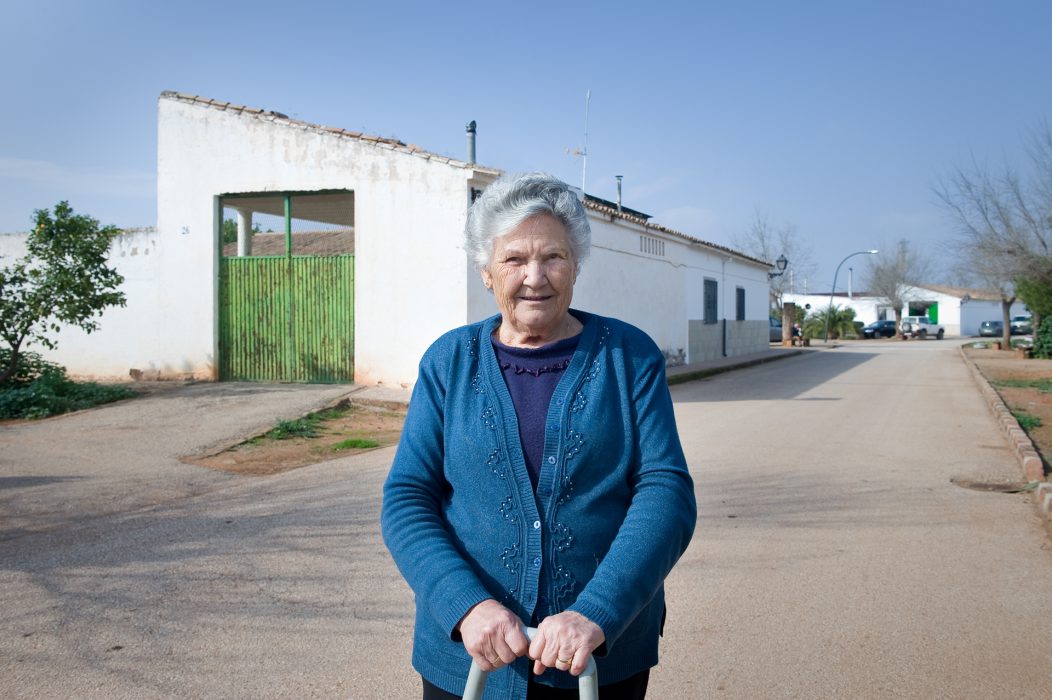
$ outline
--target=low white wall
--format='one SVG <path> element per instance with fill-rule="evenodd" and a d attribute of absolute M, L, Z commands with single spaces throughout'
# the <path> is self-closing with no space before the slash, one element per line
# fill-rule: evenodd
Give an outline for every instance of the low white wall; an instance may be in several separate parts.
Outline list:
<path fill-rule="evenodd" d="M 188 373 L 188 368 L 146 359 L 140 348 L 156 343 L 158 330 L 164 322 L 158 301 L 159 275 L 161 260 L 159 235 L 155 229 L 145 229 L 121 234 L 113 240 L 106 263 L 125 278 L 120 288 L 127 298 L 126 307 L 110 307 L 99 316 L 99 331 L 88 334 L 78 328 L 62 324 L 60 332 L 51 336 L 58 342 L 55 351 L 34 344 L 26 348 L 66 367 L 71 376 L 87 379 L 129 379 L 131 370 L 138 369 L 151 376 L 174 376 Z M 25 234 L 0 236 L 0 267 L 25 254 Z"/>

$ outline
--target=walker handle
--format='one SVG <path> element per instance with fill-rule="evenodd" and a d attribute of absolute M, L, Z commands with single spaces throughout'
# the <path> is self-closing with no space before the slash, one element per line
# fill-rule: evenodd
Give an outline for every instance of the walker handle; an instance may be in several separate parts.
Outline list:
<path fill-rule="evenodd" d="M 580 700 L 598 700 L 598 683 L 596 665 L 593 657 L 589 655 L 585 669 L 579 677 L 579 694 Z M 466 685 L 463 700 L 481 700 L 488 674 L 482 671 L 473 658 Z M 537 632 L 537 628 L 527 627 L 525 631 L 527 637 L 532 642 Z"/>

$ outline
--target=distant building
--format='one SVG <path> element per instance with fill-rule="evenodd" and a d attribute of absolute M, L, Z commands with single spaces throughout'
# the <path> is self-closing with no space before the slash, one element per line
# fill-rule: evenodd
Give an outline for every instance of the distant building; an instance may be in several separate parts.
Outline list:
<path fill-rule="evenodd" d="M 992 291 L 937 285 L 924 285 L 908 289 L 905 295 L 909 302 L 902 310 L 902 316 L 924 316 L 943 325 L 948 336 L 977 336 L 980 323 L 987 320 L 1000 320 L 1002 316 L 1000 295 Z M 854 293 L 838 292 L 832 296 L 832 304 L 839 308 L 850 308 L 855 310 L 857 320 L 867 324 L 880 320 L 895 319 L 895 310 L 882 298 L 867 292 Z M 810 305 L 812 310 L 819 311 L 828 307 L 830 302 L 830 294 L 787 294 L 782 295 L 784 302 L 792 302 L 800 306 Z M 1021 301 L 1012 305 L 1012 315 L 1027 313 Z"/>

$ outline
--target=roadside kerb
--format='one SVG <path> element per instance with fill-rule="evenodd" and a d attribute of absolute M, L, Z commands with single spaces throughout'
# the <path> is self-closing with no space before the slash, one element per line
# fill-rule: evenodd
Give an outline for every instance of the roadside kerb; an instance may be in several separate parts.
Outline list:
<path fill-rule="evenodd" d="M 682 383 L 707 378 L 725 372 L 757 365 L 813 351 L 787 348 L 773 348 L 768 350 L 757 353 L 735 357 L 722 358 L 717 360 L 673 367 L 666 370 L 667 381 L 670 386 Z"/>
<path fill-rule="evenodd" d="M 1024 477 L 1028 483 L 1038 483 L 1035 493 L 1035 503 L 1042 516 L 1052 524 L 1052 483 L 1041 481 L 1045 478 L 1043 462 L 1033 443 L 1027 435 L 1002 399 L 979 368 L 968 356 L 965 350 L 965 345 L 961 345 L 959 349 L 963 361 L 969 369 L 987 404 L 1001 428 L 1019 461 L 1024 473 Z"/>

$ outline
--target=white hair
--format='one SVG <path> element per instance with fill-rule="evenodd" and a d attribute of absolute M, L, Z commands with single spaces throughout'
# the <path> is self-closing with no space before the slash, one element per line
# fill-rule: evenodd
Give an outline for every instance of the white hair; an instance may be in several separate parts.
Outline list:
<path fill-rule="evenodd" d="M 584 205 L 567 184 L 548 174 L 535 172 L 516 176 L 504 176 L 487 187 L 470 208 L 465 227 L 465 250 L 478 269 L 483 269 L 488 266 L 493 249 L 493 240 L 509 232 L 530 218 L 539 214 L 551 214 L 565 227 L 575 262 L 579 265 L 589 254 L 591 243 L 591 233 Z"/>

